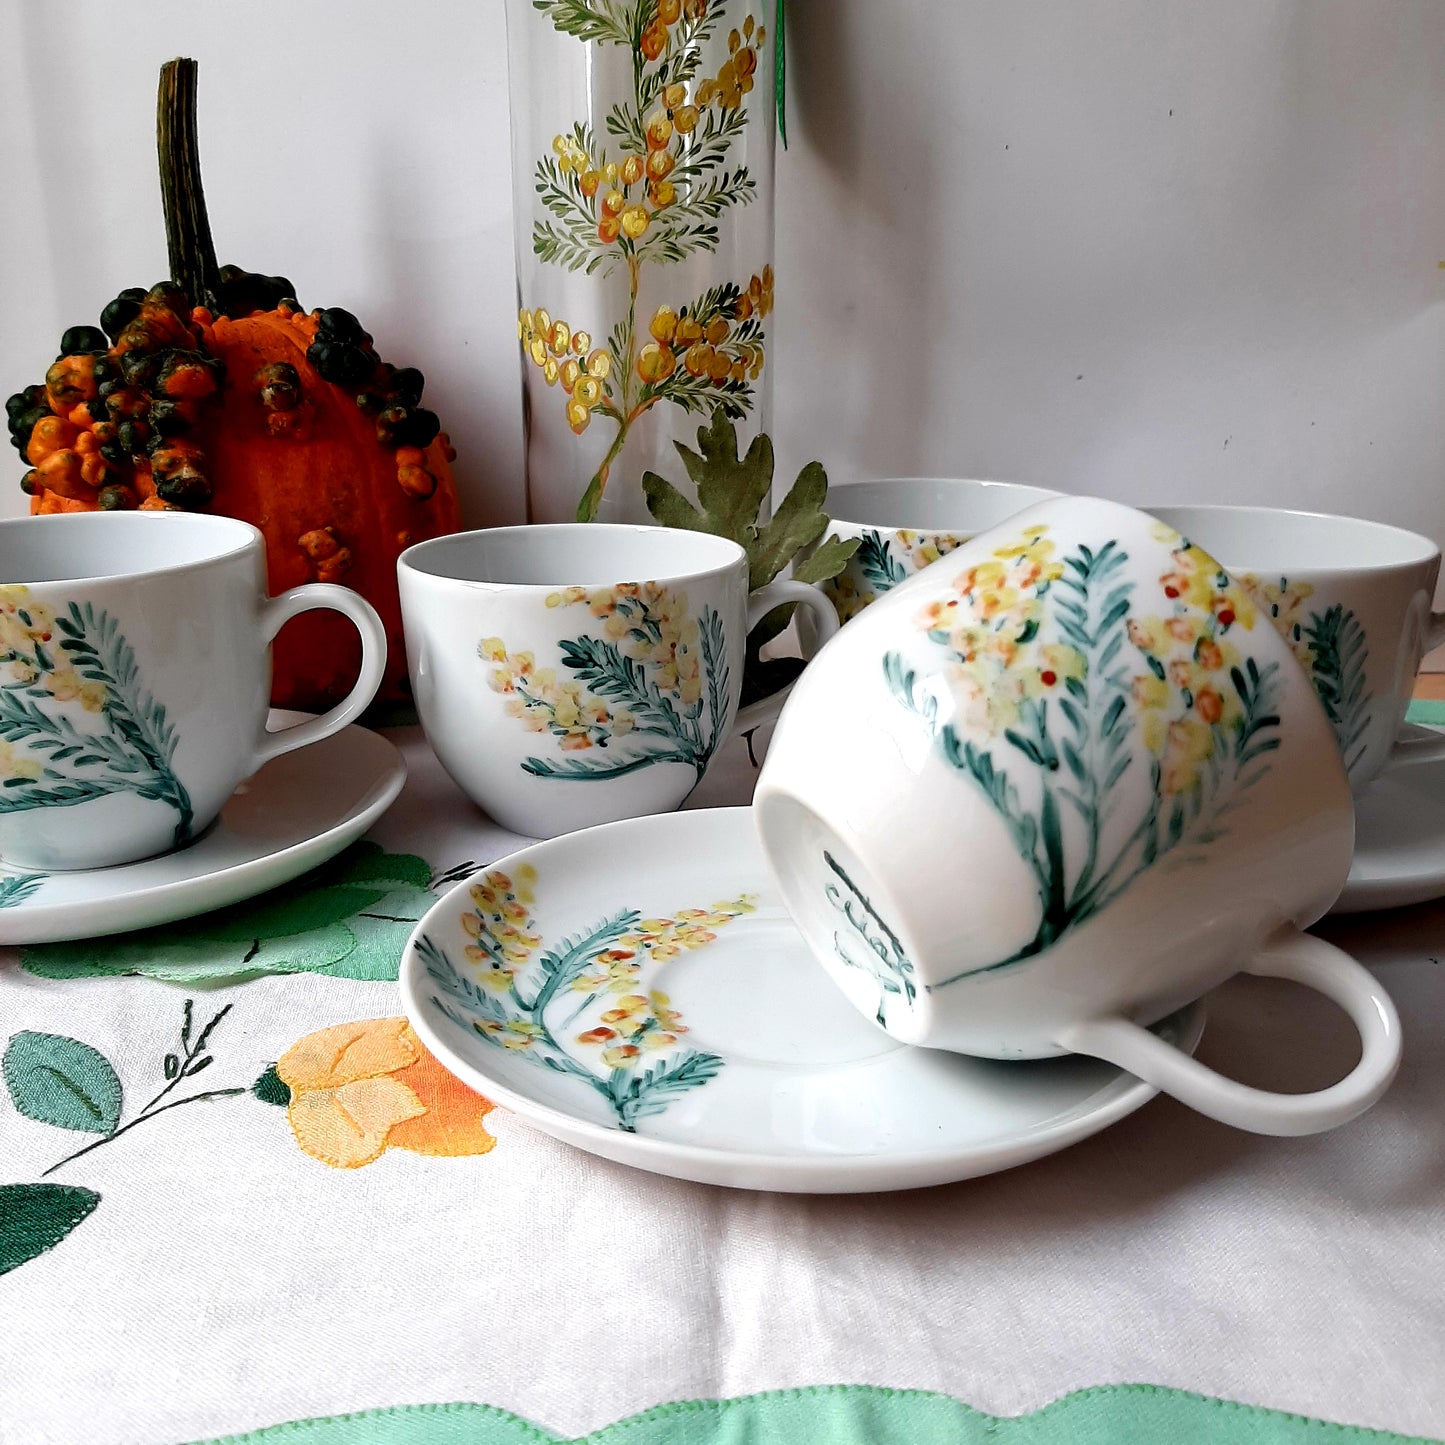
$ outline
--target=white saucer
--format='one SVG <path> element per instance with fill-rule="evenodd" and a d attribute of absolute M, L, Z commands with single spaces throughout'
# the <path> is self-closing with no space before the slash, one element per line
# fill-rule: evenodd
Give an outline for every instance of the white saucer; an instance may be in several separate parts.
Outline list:
<path fill-rule="evenodd" d="M 995 1063 L 898 1045 L 850 1006 L 812 957 L 783 909 L 757 845 L 750 809 L 733 808 L 668 814 L 613 823 L 524 848 L 450 891 L 417 925 L 402 962 L 400 981 L 406 1015 L 433 1054 L 463 1081 L 551 1135 L 609 1159 L 675 1177 L 737 1187 L 798 1192 L 868 1192 L 933 1185 L 998 1171 L 1059 1150 L 1126 1116 L 1154 1096 L 1155 1089 L 1102 1062 L 1076 1057 L 1032 1063 Z M 1166 1037 L 1192 1051 L 1203 1029 L 1203 1009 L 1197 1005 L 1158 1026 Z"/>
<path fill-rule="evenodd" d="M 1336 914 L 1404 907 L 1445 896 L 1445 763 L 1445 759 L 1389 769 L 1366 788 L 1356 804 L 1355 854 L 1345 889 L 1331 911 Z"/>
<path fill-rule="evenodd" d="M 405 763 L 393 744 L 359 726 L 350 726 L 328 739 L 273 760 L 239 787 L 215 822 L 196 842 L 176 852 L 113 868 L 36 875 L 0 868 L 0 945 L 34 944 L 114 934 L 169 922 L 218 909 L 285 883 L 334 856 L 364 833 L 396 798 L 406 779 Z M 273 711 L 269 719 L 273 726 L 304 720 L 304 715 Z"/>

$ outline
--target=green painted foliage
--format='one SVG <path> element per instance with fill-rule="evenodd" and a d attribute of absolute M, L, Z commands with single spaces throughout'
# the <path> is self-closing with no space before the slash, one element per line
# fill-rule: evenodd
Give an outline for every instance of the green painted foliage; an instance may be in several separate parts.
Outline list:
<path fill-rule="evenodd" d="M 988 966 L 1001 968 L 1042 952 L 1118 898 L 1143 872 L 1171 853 L 1180 861 L 1199 857 L 1199 849 L 1220 839 L 1241 792 L 1264 774 L 1267 755 L 1279 747 L 1278 665 L 1259 666 L 1252 657 L 1230 671 L 1228 684 L 1239 706 L 1236 719 L 1209 723 L 1209 751 L 1194 781 L 1182 787 L 1166 776 L 1160 757 L 1150 757 L 1151 777 L 1143 808 L 1132 824 L 1120 816 L 1116 788 L 1133 765 L 1135 721 L 1130 706 L 1133 669 L 1143 662 L 1163 682 L 1164 666 L 1128 634 L 1133 587 L 1124 569 L 1126 555 L 1112 540 L 1096 550 L 1083 545 L 1062 559 L 1062 575 L 1037 587 L 1044 620 L 1031 619 L 1017 640 L 1026 645 L 1046 626 L 1082 660 L 1080 675 L 1067 677 L 1052 695 L 1018 699 L 1015 721 L 992 740 L 966 739 L 898 652 L 884 655 L 884 677 L 897 702 L 924 720 L 946 762 L 971 779 L 992 806 L 1033 878 L 1039 909 L 1035 936 L 1014 954 Z M 928 634 L 938 646 L 948 648 L 948 634 L 941 631 Z"/>
<path fill-rule="evenodd" d="M 1337 603 L 1321 613 L 1312 614 L 1304 630 L 1304 639 L 1310 654 L 1312 681 L 1332 726 L 1348 769 L 1353 770 L 1362 758 L 1372 694 L 1366 690 L 1367 645 L 1364 632 L 1354 612 Z"/>
<path fill-rule="evenodd" d="M 557 944 L 539 958 L 524 983 L 515 977 L 504 994 L 481 987 L 457 968 L 445 951 L 425 936 L 416 945 L 430 977 L 440 991 L 431 1000 L 453 1023 L 499 1049 L 508 1049 L 509 1032 L 515 1046 L 518 1028 L 531 1034 L 520 1058 L 587 1084 L 605 1101 L 621 1131 L 634 1132 L 640 1119 L 664 1112 L 680 1095 L 713 1079 L 724 1064 L 719 1056 L 684 1046 L 635 1071 L 617 1066 L 601 1074 L 570 1052 L 563 1040 L 578 1014 L 599 997 L 594 992 L 555 1030 L 548 1010 L 576 1000 L 572 986 L 604 951 L 614 946 L 622 936 L 640 925 L 637 910 L 624 910 Z M 485 929 L 477 943 L 487 948 Z"/>
<path fill-rule="evenodd" d="M 176 811 L 175 844 L 185 843 L 191 834 L 192 810 L 188 791 L 171 770 L 177 737 L 164 708 L 145 687 L 133 649 L 110 614 L 87 603 L 73 602 L 55 621 L 56 638 L 50 646 L 36 642 L 30 655 L 9 657 L 22 662 L 33 680 L 8 682 L 0 687 L 0 741 L 23 744 L 40 769 L 35 777 L 11 776 L 0 787 L 0 812 L 23 811 L 41 807 L 71 806 L 122 791 L 165 803 Z M 43 678 L 64 665 L 86 683 L 103 690 L 100 710 L 104 731 L 81 730 L 62 712 L 56 711 Z"/>
<path fill-rule="evenodd" d="M 906 570 L 893 554 L 889 541 L 877 530 L 868 530 L 857 545 L 857 558 L 865 580 L 874 593 L 881 594 L 904 581 L 907 576 Z"/>
<path fill-rule="evenodd" d="M 707 685 L 705 727 L 703 697 L 687 704 L 659 684 L 654 667 L 625 655 L 615 642 L 588 636 L 561 641 L 562 663 L 590 693 L 628 711 L 639 725 L 621 741 L 601 745 L 586 757 L 570 756 L 558 759 L 530 757 L 521 766 L 537 777 L 577 780 L 614 779 L 664 762 L 691 765 L 700 780 L 722 739 L 730 680 L 721 617 L 711 608 L 704 608 L 698 620 L 702 651 L 701 667 Z M 648 618 L 647 603 L 640 603 L 642 624 Z"/>
<path fill-rule="evenodd" d="M 0 879 L 0 908 L 6 908 L 18 905 L 34 894 L 46 882 L 46 874 L 37 875 L 13 875 Z"/>

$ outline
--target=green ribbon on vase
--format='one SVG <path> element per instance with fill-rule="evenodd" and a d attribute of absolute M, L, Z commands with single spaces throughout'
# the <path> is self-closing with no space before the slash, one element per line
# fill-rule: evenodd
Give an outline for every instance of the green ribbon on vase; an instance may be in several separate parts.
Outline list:
<path fill-rule="evenodd" d="M 787 144 L 785 105 L 786 53 L 785 24 L 785 0 L 777 0 L 775 24 L 775 91 L 778 132 L 786 150 Z"/>

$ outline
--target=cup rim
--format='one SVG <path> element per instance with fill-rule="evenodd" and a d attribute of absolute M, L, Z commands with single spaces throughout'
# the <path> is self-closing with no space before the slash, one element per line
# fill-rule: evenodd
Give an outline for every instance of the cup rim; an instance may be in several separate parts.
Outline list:
<path fill-rule="evenodd" d="M 198 521 L 238 532 L 238 542 L 206 557 L 110 572 L 95 572 L 34 580 L 23 577 L 0 577 L 4 585 L 32 588 L 70 588 L 117 584 L 124 582 L 186 574 L 238 557 L 259 544 L 264 546 L 264 536 L 255 526 L 240 519 L 209 513 L 179 511 L 138 511 L 55 513 L 0 519 L 0 534 L 20 528 L 94 526 L 125 527 L 157 525 L 155 518 L 165 519 L 162 525 L 184 525 Z"/>
<path fill-rule="evenodd" d="M 1288 520 L 1301 520 L 1343 523 L 1387 536 L 1398 544 L 1412 543 L 1418 554 L 1409 558 L 1376 563 L 1360 562 L 1349 565 L 1313 564 L 1292 570 L 1332 579 L 1360 575 L 1375 575 L 1413 570 L 1441 556 L 1441 547 L 1425 534 L 1392 524 L 1358 516 L 1303 509 L 1281 508 L 1248 504 L 1177 502 L 1140 504 L 1140 510 L 1173 527 L 1169 513 L 1190 512 Z M 1243 567 L 1216 556 L 1220 565 L 1236 571 L 1258 572 L 1258 567 Z M 1208 543 L 1200 541 L 1199 545 L 1211 556 L 1216 555 Z"/>
<path fill-rule="evenodd" d="M 527 523 L 469 529 L 432 538 L 411 545 L 397 559 L 398 574 L 409 572 L 436 582 L 469 589 L 545 593 L 572 586 L 595 588 L 635 583 L 686 584 L 722 576 L 742 562 L 746 568 L 747 555 L 742 546 L 732 540 L 709 533 L 649 524 L 575 522 L 567 523 Z M 671 570 L 644 576 L 611 576 L 583 583 L 566 577 L 551 581 L 515 582 L 458 576 L 421 565 L 421 560 L 430 551 L 441 551 L 460 542 L 485 537 L 505 537 L 519 542 L 523 534 L 540 536 L 583 535 L 594 538 L 619 535 L 657 537 L 681 534 L 706 548 L 715 547 L 720 550 L 720 560 L 714 565 L 678 571 Z"/>
<path fill-rule="evenodd" d="M 944 475 L 861 477 L 831 484 L 823 506 L 831 524 L 895 531 L 905 530 L 923 533 L 940 533 L 951 529 L 938 526 L 924 526 L 838 515 L 835 506 L 853 491 L 913 484 L 926 484 L 939 488 L 955 486 L 985 492 L 1020 494 L 1020 509 L 1069 494 L 1032 483 L 1007 479 L 964 477 Z"/>

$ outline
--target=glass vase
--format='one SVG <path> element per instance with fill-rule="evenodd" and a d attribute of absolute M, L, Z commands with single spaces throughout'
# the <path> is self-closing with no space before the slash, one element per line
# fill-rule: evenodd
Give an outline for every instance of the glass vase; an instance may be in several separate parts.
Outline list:
<path fill-rule="evenodd" d="M 770 425 L 769 333 L 773 298 L 774 61 L 776 0 L 506 0 L 515 230 L 529 518 L 534 521 L 648 521 L 641 477 L 649 468 L 688 488 L 673 439 L 695 446 L 697 428 L 720 406 L 738 425 L 741 445 Z"/>

